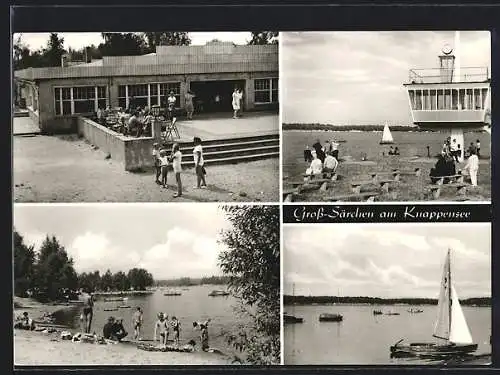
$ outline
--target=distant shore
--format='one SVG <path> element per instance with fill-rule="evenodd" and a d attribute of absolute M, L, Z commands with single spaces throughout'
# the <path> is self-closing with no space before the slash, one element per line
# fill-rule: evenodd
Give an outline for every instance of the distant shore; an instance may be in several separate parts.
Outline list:
<path fill-rule="evenodd" d="M 356 305 L 399 305 L 403 306 L 422 305 L 437 305 L 437 299 L 423 298 L 402 298 L 394 299 L 371 297 L 347 297 L 325 296 L 296 296 L 284 295 L 284 304 L 306 305 L 315 304 L 333 304 Z M 491 306 L 491 298 L 487 297 L 477 297 L 460 300 L 461 305 L 466 306 L 488 307 Z"/>
<path fill-rule="evenodd" d="M 90 365 L 230 365 L 231 361 L 228 357 L 213 353 L 206 353 L 198 350 L 192 353 L 168 352 L 151 352 L 137 349 L 134 343 L 127 343 L 100 345 L 60 340 L 60 333 L 63 329 L 76 334 L 76 329 L 66 328 L 58 328 L 56 332 L 48 333 L 14 329 L 14 366 L 45 365 L 69 365 L 73 366 Z M 14 316 L 21 315 L 25 310 L 36 322 L 43 314 L 53 314 L 66 309 L 75 308 L 70 304 L 43 304 L 31 299 L 14 297 Z"/>
<path fill-rule="evenodd" d="M 382 132 L 384 128 L 384 124 L 356 125 L 335 125 L 331 124 L 309 123 L 282 123 L 282 131 L 332 131 L 336 132 L 349 131 L 365 131 Z M 389 125 L 391 131 L 416 132 L 427 132 L 431 131 L 440 132 L 446 130 L 440 129 L 433 130 L 425 128 L 424 129 L 414 125 Z M 477 130 L 477 132 L 482 132 L 482 130 Z"/>

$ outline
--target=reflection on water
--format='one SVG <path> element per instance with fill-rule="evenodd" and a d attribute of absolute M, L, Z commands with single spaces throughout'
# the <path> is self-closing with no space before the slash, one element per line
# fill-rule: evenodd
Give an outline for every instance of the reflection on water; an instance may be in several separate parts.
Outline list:
<path fill-rule="evenodd" d="M 436 306 L 423 306 L 423 313 L 411 314 L 407 312 L 408 306 L 377 306 L 351 305 L 308 305 L 306 306 L 284 306 L 287 313 L 304 318 L 304 324 L 286 324 L 284 331 L 284 344 L 285 364 L 346 364 L 359 365 L 382 364 L 437 364 L 427 361 L 390 358 L 389 347 L 402 338 L 412 341 L 431 341 L 436 313 Z M 491 307 L 476 307 L 462 306 L 474 341 L 479 345 L 476 354 L 491 353 L 490 339 L 491 331 Z M 318 321 L 319 314 L 324 313 L 342 313 L 344 320 L 339 323 L 327 323 Z M 374 308 L 386 311 L 400 312 L 400 315 L 373 315 Z"/>
<path fill-rule="evenodd" d="M 102 329 L 109 316 L 120 317 L 124 319 L 124 326 L 131 336 L 133 335 L 132 316 L 138 306 L 142 307 L 144 314 L 144 322 L 142 333 L 143 339 L 152 339 L 158 312 L 165 312 L 169 317 L 176 316 L 181 323 L 181 343 L 194 339 L 199 345 L 199 330 L 194 330 L 192 322 L 211 319 L 209 327 L 209 342 L 211 347 L 217 348 L 225 353 L 229 353 L 233 350 L 226 344 L 225 333 L 233 332 L 242 321 L 234 312 L 233 307 L 237 302 L 232 296 L 222 297 L 209 297 L 208 294 L 215 288 L 211 286 L 195 286 L 181 290 L 182 296 L 163 296 L 164 291 L 159 290 L 150 295 L 140 296 L 129 296 L 125 302 L 104 302 L 103 296 L 97 300 L 94 307 L 94 315 L 92 323 L 92 331 L 102 335 Z M 61 312 L 58 321 L 70 325 L 75 329 L 79 328 L 79 319 L 82 308 L 77 307 L 68 311 Z M 103 310 L 116 308 L 121 305 L 130 305 L 130 308 L 109 312 Z"/>

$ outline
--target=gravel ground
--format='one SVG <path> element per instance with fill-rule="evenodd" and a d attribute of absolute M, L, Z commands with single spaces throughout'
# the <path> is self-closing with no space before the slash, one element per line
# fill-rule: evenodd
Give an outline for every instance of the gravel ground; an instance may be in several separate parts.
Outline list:
<path fill-rule="evenodd" d="M 120 162 L 110 159 L 106 160 L 104 152 L 92 148 L 89 144 L 75 136 L 16 136 L 13 140 L 13 162 L 14 198 L 15 202 L 164 202 L 168 201 L 183 202 L 204 202 L 217 201 L 221 202 L 248 201 L 279 202 L 279 158 L 236 164 L 207 166 L 207 178 L 208 189 L 202 190 L 192 189 L 196 184 L 196 177 L 193 169 L 187 169 L 182 173 L 183 193 L 182 198 L 172 198 L 176 190 L 174 173 L 168 175 L 168 188 L 163 188 L 155 183 L 152 170 L 140 173 L 125 172 Z"/>

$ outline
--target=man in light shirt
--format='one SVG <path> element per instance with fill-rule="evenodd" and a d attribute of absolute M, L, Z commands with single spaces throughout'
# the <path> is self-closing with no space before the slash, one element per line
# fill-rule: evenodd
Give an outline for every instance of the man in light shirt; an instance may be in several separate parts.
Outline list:
<path fill-rule="evenodd" d="M 329 173 L 334 173 L 336 170 L 338 166 L 338 162 L 336 158 L 333 156 L 331 152 L 328 152 L 325 158 L 324 164 L 324 168 L 323 172 Z"/>

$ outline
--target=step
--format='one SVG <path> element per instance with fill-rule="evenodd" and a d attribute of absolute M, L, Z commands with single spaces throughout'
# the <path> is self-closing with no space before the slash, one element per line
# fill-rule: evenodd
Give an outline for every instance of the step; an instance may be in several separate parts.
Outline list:
<path fill-rule="evenodd" d="M 29 117 L 29 113 L 28 111 L 16 112 L 18 111 L 14 112 L 14 117 Z"/>
<path fill-rule="evenodd" d="M 254 140 L 223 143 L 225 142 L 216 143 L 207 145 L 204 143 L 202 144 L 204 153 L 210 152 L 217 151 L 221 149 L 236 149 L 240 148 L 256 146 L 273 145 L 279 145 L 279 137 L 273 137 L 271 138 L 258 140 Z M 194 146 L 189 145 L 185 144 L 180 144 L 180 149 L 182 153 L 192 153 Z M 167 151 L 170 152 L 171 151 L 171 147 L 166 147 Z"/>
<path fill-rule="evenodd" d="M 202 140 L 202 144 L 204 148 L 210 146 L 221 144 L 239 143 L 257 141 L 272 140 L 270 139 L 279 141 L 279 133 L 275 134 L 271 134 L 251 136 L 236 137 L 224 139 Z M 193 142 L 178 142 L 181 148 L 193 148 L 194 146 Z M 171 144 L 173 142 L 168 142 L 167 144 Z"/>
<path fill-rule="evenodd" d="M 205 165 L 226 164 L 234 164 L 242 162 L 249 161 L 264 159 L 269 158 L 279 157 L 279 151 L 274 152 L 268 152 L 250 155 L 234 156 L 223 158 L 209 160 L 205 160 Z M 194 167 L 194 161 L 183 161 L 182 164 L 183 167 Z"/>
<path fill-rule="evenodd" d="M 218 159 L 223 158 L 230 156 L 240 155 L 241 156 L 247 155 L 250 153 L 258 153 L 275 151 L 279 151 L 279 144 L 274 146 L 268 146 L 260 147 L 246 148 L 234 150 L 227 150 L 215 152 L 208 153 L 204 153 L 203 156 L 205 161 Z M 190 161 L 194 161 L 194 157 L 192 153 L 188 154 L 183 154 L 183 160 Z"/>

